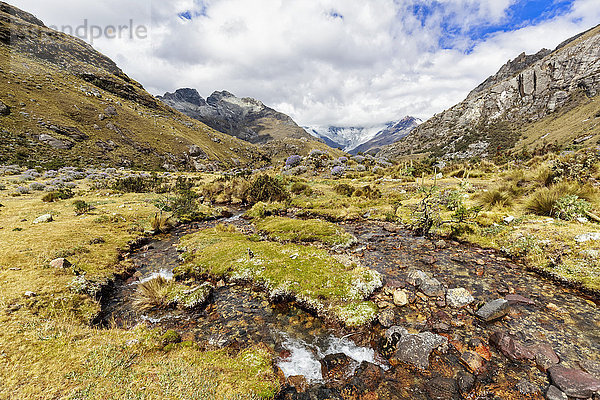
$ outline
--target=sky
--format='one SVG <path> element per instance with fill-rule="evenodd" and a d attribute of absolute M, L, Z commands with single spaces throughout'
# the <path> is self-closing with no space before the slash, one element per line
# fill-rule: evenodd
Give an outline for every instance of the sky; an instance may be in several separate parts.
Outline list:
<path fill-rule="evenodd" d="M 545 48 L 553 49 L 561 42 L 600 23 L 600 0 L 209 0 L 8 0 L 14 5 L 34 14 L 48 26 L 76 31 L 97 49 L 111 58 L 130 76 L 156 96 L 183 87 L 196 88 L 204 98 L 218 90 L 226 90 L 240 97 L 251 97 L 289 115 L 301 126 L 373 126 L 409 115 L 425 120 L 463 100 L 469 92 L 508 61 L 523 52 L 530 54 Z M 110 30 L 111 26 L 128 26 L 118 35 Z"/>

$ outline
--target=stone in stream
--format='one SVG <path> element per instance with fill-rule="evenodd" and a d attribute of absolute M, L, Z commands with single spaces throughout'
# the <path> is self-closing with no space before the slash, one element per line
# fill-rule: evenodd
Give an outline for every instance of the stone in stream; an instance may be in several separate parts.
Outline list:
<path fill-rule="evenodd" d="M 485 363 L 485 359 L 475 352 L 473 351 L 466 351 L 461 354 L 460 361 L 472 374 L 479 374 L 484 371 Z"/>
<path fill-rule="evenodd" d="M 579 362 L 579 366 L 586 372 L 598 379 L 600 379 L 600 362 L 592 361 L 588 360 L 584 360 Z"/>
<path fill-rule="evenodd" d="M 428 275 L 422 271 L 418 270 L 413 270 L 408 273 L 407 278 L 408 279 L 406 279 L 408 283 L 418 288 L 425 280 L 430 279 Z"/>
<path fill-rule="evenodd" d="M 527 348 L 534 354 L 534 358 L 537 366 L 542 372 L 546 372 L 551 366 L 558 364 L 560 360 L 558 356 L 550 344 L 546 343 L 538 343 Z"/>
<path fill-rule="evenodd" d="M 340 381 L 344 380 L 349 377 L 352 371 L 350 369 L 352 361 L 348 356 L 343 353 L 337 353 L 335 354 L 326 355 L 320 362 L 321 364 L 321 370 L 323 379 L 327 380 Z"/>
<path fill-rule="evenodd" d="M 385 309 L 385 310 L 378 314 L 378 320 L 382 327 L 387 328 L 388 328 L 394 325 L 396 321 L 396 314 L 394 310 L 392 309 Z"/>
<path fill-rule="evenodd" d="M 551 382 L 569 397 L 586 399 L 590 398 L 594 394 L 600 392 L 600 381 L 591 375 L 583 371 L 564 367 L 565 366 L 557 365 L 548 369 Z"/>
<path fill-rule="evenodd" d="M 511 305 L 521 304 L 526 305 L 535 305 L 534 301 L 526 297 L 516 294 L 506 294 L 505 298 L 509 303 Z"/>
<path fill-rule="evenodd" d="M 453 289 L 449 289 L 446 294 L 446 301 L 449 306 L 453 308 L 460 308 L 465 306 L 469 304 L 474 301 L 474 299 L 470 292 L 464 288 L 455 288 Z"/>
<path fill-rule="evenodd" d="M 529 360 L 534 358 L 536 355 L 525 346 L 508 334 L 501 332 L 494 332 L 490 338 L 490 344 L 497 348 L 500 352 L 508 358 L 514 361 L 523 360 Z"/>
<path fill-rule="evenodd" d="M 361 392 L 371 392 L 375 391 L 383 379 L 384 373 L 382 369 L 378 366 L 372 363 L 365 361 L 363 361 L 357 369 L 354 374 L 352 381 L 352 385 L 356 387 Z"/>
<path fill-rule="evenodd" d="M 546 399 L 549 400 L 568 400 L 568 399 L 567 395 L 555 386 L 551 385 L 546 392 Z"/>
<path fill-rule="evenodd" d="M 503 317 L 508 314 L 510 310 L 509 301 L 502 299 L 497 299 L 487 303 L 483 306 L 474 314 L 481 319 L 486 322 L 490 322 Z"/>
<path fill-rule="evenodd" d="M 409 298 L 408 294 L 405 290 L 401 289 L 396 289 L 393 293 L 393 301 L 395 305 L 401 307 L 407 305 L 409 302 Z"/>
<path fill-rule="evenodd" d="M 437 377 L 428 381 L 426 385 L 426 390 L 430 400 L 459 400 L 460 396 L 458 392 L 458 387 L 456 382 L 454 379 L 442 377 Z"/>
<path fill-rule="evenodd" d="M 465 371 L 459 371 L 457 374 L 456 381 L 460 391 L 463 396 L 466 397 L 468 393 L 472 390 L 475 384 L 476 379 L 474 375 Z"/>
<path fill-rule="evenodd" d="M 525 379 L 521 379 L 516 385 L 516 387 L 519 391 L 522 394 L 528 396 L 533 395 L 537 393 L 540 393 L 540 389 L 536 386 L 527 380 Z"/>
<path fill-rule="evenodd" d="M 427 279 L 420 284 L 419 288 L 423 293 L 429 297 L 437 297 L 444 296 L 445 290 L 443 286 L 435 277 L 431 279 Z"/>
<path fill-rule="evenodd" d="M 289 386 L 295 388 L 297 393 L 304 393 L 308 387 L 308 383 L 305 377 L 301 375 L 294 375 L 296 376 L 291 376 L 287 378 L 287 382 Z"/>
<path fill-rule="evenodd" d="M 418 334 L 407 334 L 400 337 L 396 346 L 396 350 L 390 359 L 391 364 L 406 363 L 423 370 L 429 368 L 429 357 L 432 352 L 437 349 L 444 349 L 448 343 L 448 339 L 430 332 L 423 332 Z"/>

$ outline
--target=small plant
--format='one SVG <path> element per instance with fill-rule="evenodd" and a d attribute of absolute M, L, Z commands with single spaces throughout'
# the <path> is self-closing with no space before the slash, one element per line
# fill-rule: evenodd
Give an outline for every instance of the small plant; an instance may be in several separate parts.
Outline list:
<path fill-rule="evenodd" d="M 82 215 L 87 213 L 92 210 L 92 206 L 88 203 L 82 200 L 78 200 L 74 201 L 73 206 L 74 206 L 76 215 Z"/>
<path fill-rule="evenodd" d="M 293 155 L 289 157 L 286 160 L 285 164 L 287 168 L 293 168 L 299 166 L 302 162 L 303 158 L 299 155 Z"/>
<path fill-rule="evenodd" d="M 331 171 L 332 176 L 337 177 L 341 177 L 345 174 L 346 170 L 344 166 L 339 165 L 332 168 Z"/>
<path fill-rule="evenodd" d="M 312 189 L 306 184 L 301 182 L 297 182 L 292 185 L 292 186 L 290 190 L 294 195 L 297 195 L 304 194 L 308 196 L 312 194 Z"/>
<path fill-rule="evenodd" d="M 334 191 L 339 195 L 342 196 L 350 197 L 354 194 L 355 188 L 349 184 L 341 183 L 342 184 L 338 184 L 334 187 Z"/>
<path fill-rule="evenodd" d="M 512 204 L 512 200 L 511 196 L 507 193 L 498 188 L 496 188 L 482 193 L 479 197 L 479 202 L 481 207 L 490 208 L 497 206 L 509 206 Z"/>
<path fill-rule="evenodd" d="M 146 193 L 150 192 L 163 193 L 166 191 L 163 187 L 164 183 L 164 179 L 155 175 L 149 176 L 131 176 L 119 179 L 112 185 L 112 189 L 127 193 Z"/>
<path fill-rule="evenodd" d="M 175 284 L 172 280 L 168 280 L 160 276 L 148 281 L 140 283 L 134 295 L 134 299 L 133 304 L 136 309 L 141 312 L 145 312 L 158 309 L 166 309 L 172 306 L 172 294 Z"/>
<path fill-rule="evenodd" d="M 74 192 L 70 189 L 66 188 L 58 191 L 49 192 L 42 197 L 42 201 L 45 202 L 54 202 L 60 200 L 65 200 L 74 197 Z"/>
<path fill-rule="evenodd" d="M 151 228 L 154 232 L 159 233 L 166 233 L 175 227 L 175 221 L 169 216 L 165 215 L 162 212 L 155 214 L 151 221 Z"/>
<path fill-rule="evenodd" d="M 430 187 L 420 187 L 419 191 L 423 193 L 424 197 L 418 205 L 413 214 L 414 223 L 413 224 L 413 228 L 418 235 L 423 236 L 428 235 L 431 231 L 433 229 L 440 226 L 442 222 L 441 219 L 439 205 L 439 197 L 435 194 L 437 194 L 438 189 L 435 185 Z"/>

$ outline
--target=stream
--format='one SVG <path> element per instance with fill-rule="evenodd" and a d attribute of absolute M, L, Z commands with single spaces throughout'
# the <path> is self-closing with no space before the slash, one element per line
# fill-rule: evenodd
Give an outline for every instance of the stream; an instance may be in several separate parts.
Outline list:
<path fill-rule="evenodd" d="M 508 332 L 524 344 L 548 342 L 565 366 L 578 367 L 580 361 L 600 362 L 600 311 L 596 302 L 573 289 L 565 288 L 514 263 L 496 252 L 450 241 L 442 245 L 434 240 L 418 237 L 394 224 L 366 221 L 339 224 L 358 238 L 358 243 L 343 253 L 356 259 L 363 265 L 376 270 L 385 277 L 385 287 L 371 298 L 384 310 L 392 310 L 393 323 L 413 333 L 432 331 L 449 339 L 449 351 L 431 356 L 431 366 L 425 371 L 402 365 L 391 366 L 384 355 L 385 329 L 379 324 L 353 331 L 329 324 L 301 309 L 294 303 L 271 304 L 266 295 L 255 288 L 218 282 L 207 308 L 192 313 L 173 310 L 139 315 L 132 306 L 132 298 L 138 283 L 159 276 L 171 279 L 173 269 L 180 262 L 176 246 L 181 236 L 222 223 L 232 224 L 242 231 L 252 232 L 252 225 L 237 215 L 225 220 L 197 223 L 177 228 L 170 234 L 157 237 L 129 256 L 138 271 L 130 279 L 116 282 L 108 297 L 103 298 L 102 324 L 130 328 L 141 322 L 165 329 L 174 329 L 186 340 L 193 340 L 206 350 L 228 348 L 235 350 L 263 342 L 275 351 L 277 372 L 286 378 L 303 376 L 302 384 L 284 386 L 278 398 L 285 399 L 527 399 L 543 399 L 549 378 L 532 363 L 511 361 L 487 344 L 492 332 Z M 406 281 L 410 270 L 420 270 L 437 279 L 448 288 L 465 287 L 480 304 L 510 294 L 525 296 L 530 301 L 513 305 L 508 316 L 490 323 L 480 322 L 469 308 L 452 309 L 441 299 L 429 299 L 418 293 L 405 307 L 394 307 L 389 293 L 398 288 L 416 292 Z M 468 374 L 460 356 L 462 351 L 472 347 L 490 356 L 488 366 L 464 393 L 461 383 Z M 348 361 L 343 379 L 323 377 L 322 360 L 342 353 Z M 380 369 L 382 376 L 377 388 L 369 388 L 368 382 L 357 383 L 357 379 L 370 380 L 368 372 L 357 378 L 364 365 L 373 365 Z M 376 393 L 376 397 L 364 397 L 361 393 Z"/>

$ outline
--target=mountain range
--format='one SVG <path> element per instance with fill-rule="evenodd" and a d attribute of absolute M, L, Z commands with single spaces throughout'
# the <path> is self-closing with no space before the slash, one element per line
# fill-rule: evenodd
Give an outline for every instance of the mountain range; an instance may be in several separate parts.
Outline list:
<path fill-rule="evenodd" d="M 436 115 L 412 131 L 409 135 L 395 143 L 382 149 L 379 155 L 392 159 L 410 156 L 431 156 L 451 159 L 492 156 L 526 148 L 541 149 L 551 146 L 578 145 L 591 145 L 600 141 L 600 104 L 596 96 L 600 93 L 600 25 L 561 43 L 554 51 L 544 49 L 533 55 L 522 54 L 507 63 L 493 76 L 487 79 L 470 93 L 464 101 L 443 112 Z"/>

